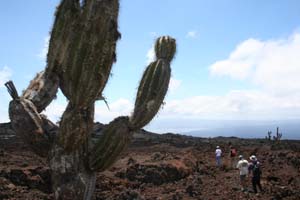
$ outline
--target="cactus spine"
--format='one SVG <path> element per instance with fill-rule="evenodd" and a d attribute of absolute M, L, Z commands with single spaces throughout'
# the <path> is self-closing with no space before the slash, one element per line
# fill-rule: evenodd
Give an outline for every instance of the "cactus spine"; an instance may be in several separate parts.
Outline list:
<path fill-rule="evenodd" d="M 50 166 L 52 174 L 53 191 L 56 199 L 62 199 L 87 200 L 91 198 L 95 185 L 95 172 L 105 170 L 114 163 L 118 156 L 128 145 L 133 132 L 141 128 L 151 121 L 158 111 L 167 92 L 171 73 L 170 63 L 176 51 L 175 39 L 165 36 L 157 39 L 155 46 L 156 60 L 148 65 L 143 75 L 138 88 L 135 106 L 132 116 L 119 117 L 104 127 L 100 138 L 93 143 L 94 139 L 91 134 L 93 129 L 94 111 L 94 104 L 96 100 L 103 99 L 102 92 L 108 80 L 112 65 L 116 60 L 115 50 L 117 41 L 120 37 L 118 30 L 118 21 L 119 0 L 85 0 L 82 6 L 79 0 L 62 0 L 57 10 L 50 41 L 46 68 L 33 79 L 20 98 L 12 82 L 5 83 L 13 99 L 10 103 L 9 113 L 13 128 L 32 148 L 35 152 L 42 156 L 48 156 Z M 46 108 L 55 97 L 59 86 L 69 102 L 58 127 L 39 113 Z"/>

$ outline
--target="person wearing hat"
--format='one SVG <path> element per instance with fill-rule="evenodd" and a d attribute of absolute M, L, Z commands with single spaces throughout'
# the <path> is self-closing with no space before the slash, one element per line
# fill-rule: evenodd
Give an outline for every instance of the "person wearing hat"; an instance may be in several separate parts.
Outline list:
<path fill-rule="evenodd" d="M 221 165 L 221 161 L 222 151 L 218 145 L 216 148 L 215 154 L 216 156 L 216 163 L 217 167 L 220 167 Z"/>
<path fill-rule="evenodd" d="M 248 174 L 248 170 L 249 164 L 247 160 L 245 159 L 244 159 L 242 155 L 239 155 L 239 160 L 237 164 L 236 168 L 239 169 L 240 180 L 241 188 L 242 191 L 246 191 L 247 190 L 246 181 L 246 177 Z"/>
<path fill-rule="evenodd" d="M 250 163 L 248 168 L 249 172 L 249 176 L 250 174 L 252 178 L 252 184 L 254 193 L 257 193 L 257 187 L 256 187 L 257 185 L 261 193 L 263 191 L 262 188 L 260 181 L 261 175 L 262 174 L 260 164 L 257 159 L 255 155 L 252 155 L 250 158 L 251 163 Z"/>

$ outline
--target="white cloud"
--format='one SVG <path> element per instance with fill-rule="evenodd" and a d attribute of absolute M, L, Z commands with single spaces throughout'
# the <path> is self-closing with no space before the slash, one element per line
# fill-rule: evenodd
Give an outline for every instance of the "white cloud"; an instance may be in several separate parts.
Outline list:
<path fill-rule="evenodd" d="M 4 83 L 8 81 L 11 77 L 12 73 L 12 71 L 9 67 L 5 66 L 1 69 L 0 70 L 0 88 L 3 88 L 4 87 Z"/>
<path fill-rule="evenodd" d="M 147 58 L 146 63 L 148 64 L 154 61 L 155 60 L 155 56 L 154 45 L 147 51 L 146 58 Z"/>
<path fill-rule="evenodd" d="M 133 110 L 133 102 L 132 104 L 129 100 L 122 98 L 121 98 L 111 103 L 109 102 L 108 101 L 109 109 L 107 107 L 103 101 L 98 101 L 95 106 L 95 121 L 99 121 L 103 123 L 108 123 L 118 116 L 126 116 L 130 115 Z M 58 95 L 58 99 L 51 103 L 46 109 L 43 113 L 43 114 L 47 115 L 48 118 L 54 122 L 55 122 L 59 121 L 67 105 L 67 101 L 63 100 L 62 99 L 62 94 Z"/>
<path fill-rule="evenodd" d="M 67 105 L 67 102 L 58 101 L 54 100 L 43 112 L 51 121 L 55 123 L 59 121 L 61 119 L 63 112 L 64 112 Z"/>
<path fill-rule="evenodd" d="M 296 32 L 287 38 L 272 40 L 262 41 L 254 39 L 248 39 L 237 46 L 227 59 L 216 62 L 210 66 L 210 71 L 212 75 L 229 76 L 234 79 L 248 80 L 270 93 L 283 95 L 290 94 L 288 95 L 300 94 L 300 61 L 299 57 L 300 47 L 300 33 Z"/>
<path fill-rule="evenodd" d="M 216 75 L 227 75 L 231 77 L 231 78 L 240 79 L 244 79 L 249 77 L 251 73 L 253 66 L 255 66 L 258 61 L 259 57 L 262 52 L 262 48 L 265 47 L 263 43 L 257 40 L 253 39 L 248 39 L 237 46 L 235 50 L 231 53 L 228 59 L 215 62 L 214 64 L 210 66 L 210 70 L 211 74 Z"/>
<path fill-rule="evenodd" d="M 241 90 L 235 91 L 233 90 L 225 95 L 215 96 L 195 96 L 184 99 L 172 100 L 166 102 L 164 108 L 160 113 L 160 117 L 165 118 L 175 118 L 179 119 L 181 118 L 216 119 L 257 119 L 287 119 L 296 117 L 300 117 L 300 103 L 299 98 L 291 98 L 286 96 L 276 97 L 257 90 Z"/>
<path fill-rule="evenodd" d="M 41 51 L 38 55 L 38 57 L 39 57 L 44 60 L 46 61 L 48 51 L 50 38 L 50 35 L 48 35 L 48 36 L 44 38 L 44 45 Z"/>
<path fill-rule="evenodd" d="M 186 37 L 189 38 L 196 38 L 198 35 L 197 31 L 193 31 L 195 30 L 187 32 Z"/>
<path fill-rule="evenodd" d="M 181 84 L 181 80 L 178 80 L 174 78 L 171 78 L 169 84 L 169 91 L 172 92 L 173 92 L 179 88 Z"/>
<path fill-rule="evenodd" d="M 8 106 L 11 99 L 11 98 L 8 93 L 5 89 L 4 83 L 11 79 L 12 71 L 9 67 L 5 66 L 1 69 L 0 70 L 0 114 L 1 112 L 0 119 L 0 123 L 4 122 L 8 122 L 9 121 L 8 112 Z"/>
<path fill-rule="evenodd" d="M 300 58 L 299 54 L 300 50 L 300 32 L 295 32 L 286 38 L 274 39 L 265 41 L 254 39 L 248 39 L 240 43 L 229 55 L 227 59 L 218 61 L 210 66 L 210 73 L 215 76 L 228 76 L 234 79 L 242 80 L 256 86 L 256 90 L 248 90 L 232 91 L 223 96 L 197 97 L 178 103 L 174 107 L 178 107 L 181 103 L 188 104 L 196 109 L 189 112 L 184 108 L 176 108 L 182 113 L 187 115 L 189 113 L 193 116 L 216 116 L 220 114 L 224 116 L 220 118 L 241 118 L 245 119 L 249 118 L 256 119 L 278 119 L 300 118 Z M 193 104 L 193 100 L 197 102 L 201 102 L 201 105 L 197 103 Z M 175 108 L 169 109 L 174 110 Z"/>
<path fill-rule="evenodd" d="M 99 102 L 96 104 L 95 111 L 95 120 L 98 121 L 105 123 L 109 123 L 111 121 L 115 118 L 121 116 L 129 116 L 133 111 L 134 106 L 133 103 L 126 99 L 122 98 L 119 99 L 111 103 L 109 101 L 108 104 L 110 109 L 108 109 L 104 103 L 105 102 Z"/>
<path fill-rule="evenodd" d="M 0 117 L 0 123 L 7 122 L 9 121 L 8 111 L 9 103 L 11 100 L 11 98 L 7 91 L 6 92 L 3 88 L 3 90 L 0 90 L 0 114 L 1 112 Z"/>

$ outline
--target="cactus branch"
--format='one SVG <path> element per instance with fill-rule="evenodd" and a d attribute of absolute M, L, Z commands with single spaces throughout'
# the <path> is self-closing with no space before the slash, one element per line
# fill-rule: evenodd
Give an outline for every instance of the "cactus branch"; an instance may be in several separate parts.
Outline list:
<path fill-rule="evenodd" d="M 140 129 L 152 120 L 152 119 L 157 113 L 162 103 L 168 88 L 171 71 L 170 64 L 171 53 L 167 53 L 170 57 L 165 59 L 160 58 L 157 60 L 149 64 L 144 73 L 138 89 L 133 115 L 130 118 L 126 117 L 121 117 L 117 118 L 104 128 L 102 135 L 98 140 L 92 149 L 89 158 L 89 163 L 92 170 L 102 171 L 109 167 L 117 158 L 121 151 L 127 147 L 130 141 L 133 131 Z M 169 49 L 171 51 L 175 49 L 175 40 L 167 36 L 156 39 L 158 40 L 156 46 L 160 48 L 160 51 L 166 52 L 168 49 L 163 48 L 173 47 Z M 162 40 L 162 38 L 164 47 L 160 47 L 160 43 Z M 172 55 L 174 55 L 174 50 Z"/>
<path fill-rule="evenodd" d="M 144 73 L 138 89 L 133 115 L 131 116 L 130 121 L 132 129 L 138 129 L 148 124 L 157 113 L 162 103 L 168 89 L 171 74 L 171 70 L 170 65 L 171 60 L 174 56 L 176 48 L 176 40 L 168 36 L 163 36 L 156 40 L 155 48 L 155 52 L 157 56 L 157 60 L 149 64 Z"/>
<path fill-rule="evenodd" d="M 89 165 L 92 170 L 102 171 L 106 169 L 113 164 L 121 152 L 128 146 L 132 133 L 129 128 L 129 121 L 128 117 L 119 117 L 106 126 L 103 131 L 102 136 L 98 140 L 94 146 L 89 157 Z"/>

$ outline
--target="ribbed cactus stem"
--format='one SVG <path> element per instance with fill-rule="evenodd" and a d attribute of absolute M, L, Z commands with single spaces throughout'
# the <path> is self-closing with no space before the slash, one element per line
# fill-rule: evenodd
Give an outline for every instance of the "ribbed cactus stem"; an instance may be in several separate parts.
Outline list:
<path fill-rule="evenodd" d="M 149 123 L 152 119 L 157 113 L 162 103 L 168 89 L 171 73 L 170 62 L 173 57 L 175 53 L 176 47 L 175 39 L 168 36 L 164 36 L 157 39 L 155 47 L 156 54 L 159 59 L 149 64 L 144 73 L 138 89 L 133 115 L 132 115 L 130 120 L 130 124 L 133 129 L 137 129 L 142 127 Z"/>
<path fill-rule="evenodd" d="M 155 50 L 156 58 L 159 59 L 166 59 L 169 63 L 172 60 L 175 54 L 176 50 L 176 43 L 175 39 L 174 39 L 169 36 L 164 36 L 157 39 L 155 45 Z"/>
<path fill-rule="evenodd" d="M 64 52 L 64 58 L 61 63 L 62 71 L 61 83 L 60 86 L 63 92 L 72 103 L 74 105 L 81 108 L 86 108 L 97 99 L 101 95 L 106 83 L 108 80 L 113 62 L 116 60 L 115 50 L 116 46 L 116 42 L 120 37 L 118 30 L 118 26 L 117 22 L 119 5 L 117 0 L 107 0 L 99 1 L 95 0 L 85 1 L 85 5 L 81 8 L 81 12 L 76 17 L 76 22 L 74 22 L 74 26 L 70 27 L 71 31 L 70 36 L 71 40 L 67 42 L 66 52 Z M 66 30 L 67 33 L 70 30 Z"/>
<path fill-rule="evenodd" d="M 137 129 L 141 128 L 150 122 L 154 116 L 155 116 L 163 102 L 163 100 L 167 91 L 170 78 L 171 70 L 168 62 L 164 60 L 160 59 L 156 61 L 151 63 L 146 70 L 140 83 L 136 99 L 134 111 L 130 121 L 133 129 Z"/>
<path fill-rule="evenodd" d="M 129 127 L 129 121 L 128 117 L 119 117 L 106 126 L 103 131 L 102 136 L 97 142 L 91 152 L 89 159 L 90 168 L 93 170 L 102 171 L 106 169 L 113 164 L 118 157 L 121 152 L 127 147 L 130 141 L 131 135 Z"/>
<path fill-rule="evenodd" d="M 47 61 L 46 76 L 50 73 L 57 72 L 62 73 L 62 65 L 68 54 L 68 48 L 70 44 L 73 40 L 74 34 L 72 28 L 76 25 L 80 12 L 80 6 L 78 0 L 62 0 L 60 4 L 57 8 L 55 20 L 53 26 L 51 33 L 51 37 L 49 43 L 49 48 L 47 56 Z"/>
<path fill-rule="evenodd" d="M 67 46 L 64 52 L 64 58 L 61 60 L 60 87 L 65 95 L 70 101 L 68 108 L 63 115 L 61 123 L 60 140 L 64 147 L 70 150 L 75 150 L 80 144 L 84 144 L 92 130 L 90 125 L 93 120 L 93 112 L 94 102 L 102 96 L 102 92 L 108 80 L 113 62 L 117 59 L 115 54 L 116 42 L 120 36 L 117 22 L 119 5 L 117 0 L 88 0 L 84 2 L 84 6 L 80 7 L 80 12 L 75 15 L 76 21 L 70 21 L 75 24 L 70 27 L 71 31 L 65 30 L 70 39 L 66 43 Z M 54 25 L 54 30 L 56 30 L 56 25 L 59 25 L 70 18 L 65 19 L 59 15 L 57 21 Z M 77 12 L 77 6 L 72 5 L 68 12 L 70 15 Z M 57 36 L 59 41 L 65 38 Z M 59 43 L 55 40 L 51 40 L 54 44 Z M 82 113 L 88 113 L 87 117 Z M 53 32 L 55 38 L 56 31 Z"/>
<path fill-rule="evenodd" d="M 94 104 L 92 104 L 89 108 L 85 109 L 77 109 L 73 107 L 71 103 L 69 103 L 62 117 L 62 119 L 60 123 L 59 136 L 60 144 L 64 147 L 67 152 L 70 152 L 80 148 L 80 146 L 87 143 L 89 135 L 90 134 L 93 127 L 94 109 Z"/>

